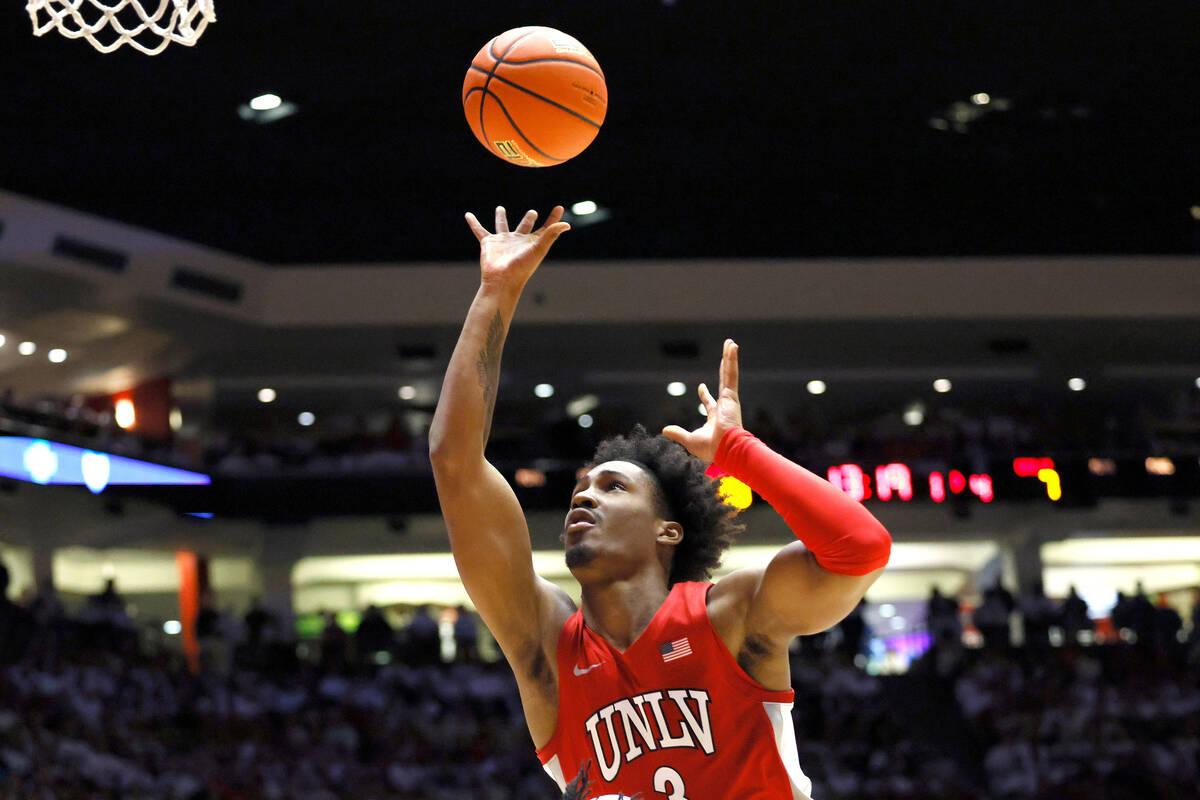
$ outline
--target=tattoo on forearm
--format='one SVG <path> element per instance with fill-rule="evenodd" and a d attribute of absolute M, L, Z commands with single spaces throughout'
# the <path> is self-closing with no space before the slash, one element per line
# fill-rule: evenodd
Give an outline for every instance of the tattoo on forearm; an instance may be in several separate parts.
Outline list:
<path fill-rule="evenodd" d="M 490 323 L 485 344 L 478 354 L 477 363 L 477 373 L 479 385 L 484 393 L 485 408 L 483 424 L 483 440 L 485 445 L 489 437 L 498 389 L 499 371 L 504 334 L 502 316 L 498 311 Z"/>

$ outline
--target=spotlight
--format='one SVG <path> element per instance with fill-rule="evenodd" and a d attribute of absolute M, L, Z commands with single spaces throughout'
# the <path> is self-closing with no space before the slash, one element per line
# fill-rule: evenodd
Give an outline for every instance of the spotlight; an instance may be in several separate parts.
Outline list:
<path fill-rule="evenodd" d="M 1083 391 L 1087 385 L 1085 379 L 1074 377 L 1068 380 L 1068 385 L 1069 389 L 1076 392 Z"/>
<path fill-rule="evenodd" d="M 941 393 L 946 393 L 950 391 L 952 387 L 952 384 L 950 380 L 944 378 L 940 378 L 933 381 L 933 387 L 936 392 Z"/>
<path fill-rule="evenodd" d="M 546 399 L 552 397 L 555 392 L 554 386 L 548 383 L 539 383 L 534 388 L 534 394 L 539 398 Z"/>
<path fill-rule="evenodd" d="M 667 391 L 669 395 L 677 397 L 686 394 L 686 385 L 680 381 L 672 381 L 667 386 Z"/>
<path fill-rule="evenodd" d="M 268 387 L 264 387 L 258 391 L 257 398 L 260 402 L 266 404 L 275 401 L 277 397 L 276 391 L 272 388 Z"/>
<path fill-rule="evenodd" d="M 255 97 L 249 101 L 250 108 L 256 111 L 268 111 L 280 107 L 283 103 L 282 98 L 272 92 Z"/>
<path fill-rule="evenodd" d="M 806 386 L 807 390 L 810 394 L 817 395 L 825 393 L 827 386 L 825 382 L 821 380 L 810 380 Z"/>

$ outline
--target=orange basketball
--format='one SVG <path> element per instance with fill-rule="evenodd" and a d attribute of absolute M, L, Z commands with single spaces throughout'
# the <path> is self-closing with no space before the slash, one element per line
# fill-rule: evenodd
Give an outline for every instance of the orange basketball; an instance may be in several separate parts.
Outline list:
<path fill-rule="evenodd" d="M 463 84 L 463 104 L 466 118 L 477 139 L 491 152 L 514 165 L 540 167 L 557 165 L 581 153 L 594 140 L 606 116 L 607 93 L 604 75 L 593 55 L 575 38 L 549 27 L 530 26 L 512 29 L 490 40 L 473 59 Z"/>

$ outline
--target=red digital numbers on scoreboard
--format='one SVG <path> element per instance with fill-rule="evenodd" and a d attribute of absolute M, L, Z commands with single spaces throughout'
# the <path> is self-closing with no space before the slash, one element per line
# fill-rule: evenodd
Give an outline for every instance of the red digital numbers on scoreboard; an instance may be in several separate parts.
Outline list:
<path fill-rule="evenodd" d="M 936 470 L 928 475 L 929 496 L 934 502 L 941 503 L 950 495 L 969 493 L 986 504 L 994 500 L 992 477 L 986 473 L 966 475 L 958 470 L 950 470 L 946 476 Z M 907 502 L 914 498 L 914 483 L 911 468 L 906 464 L 895 462 L 874 467 L 874 495 L 884 502 L 896 500 Z M 872 497 L 872 479 L 866 470 L 857 464 L 848 463 L 829 467 L 828 475 L 829 482 L 860 502 Z"/>
<path fill-rule="evenodd" d="M 860 502 L 871 497 L 871 492 L 869 487 L 870 479 L 859 465 L 851 464 L 844 464 L 830 467 L 828 471 L 828 478 L 829 482 Z"/>
<path fill-rule="evenodd" d="M 904 501 L 912 500 L 913 494 L 911 471 L 906 465 L 899 463 L 892 463 L 885 465 L 880 465 L 875 469 L 877 493 L 880 500 L 889 501 L 894 494 Z"/>

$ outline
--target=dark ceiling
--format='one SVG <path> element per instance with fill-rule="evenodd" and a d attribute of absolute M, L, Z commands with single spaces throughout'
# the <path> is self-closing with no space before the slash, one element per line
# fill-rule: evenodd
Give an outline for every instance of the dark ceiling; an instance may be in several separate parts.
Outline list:
<path fill-rule="evenodd" d="M 558 246 L 559 259 L 1196 252 L 1199 236 L 1190 209 L 1200 203 L 1200 166 L 1197 162 L 1200 4 L 1189 2 L 791 2 L 462 2 L 216 0 L 218 18 L 195 48 L 173 46 L 154 59 L 126 49 L 107 56 L 53 34 L 34 39 L 19 4 L 9 4 L 0 27 L 0 47 L 9 77 L 0 90 L 0 187 L 274 263 L 471 260 L 475 246 L 460 217 L 502 203 L 514 209 L 591 199 L 612 212 L 607 222 L 580 228 Z M 479 147 L 463 118 L 459 92 L 470 57 L 495 34 L 527 23 L 560 27 L 586 44 L 605 69 L 610 97 L 607 121 L 592 147 L 568 164 L 537 170 L 510 167 Z M 238 118 L 238 104 L 270 91 L 299 106 L 297 114 L 264 126 Z M 994 98 L 987 107 L 969 103 L 981 91 Z"/>

